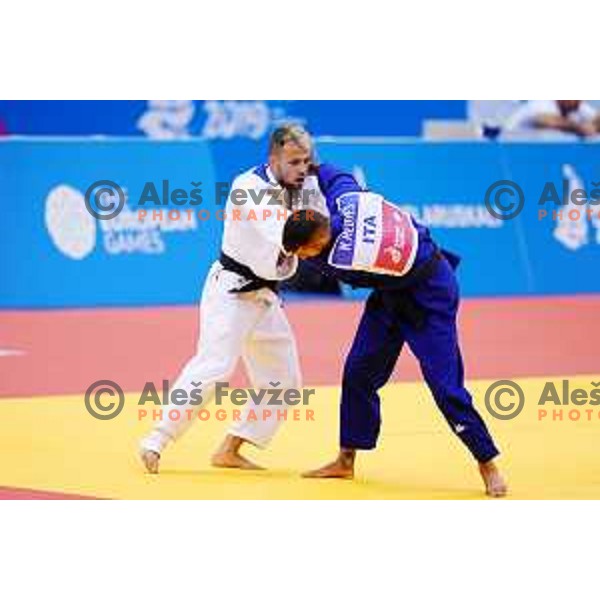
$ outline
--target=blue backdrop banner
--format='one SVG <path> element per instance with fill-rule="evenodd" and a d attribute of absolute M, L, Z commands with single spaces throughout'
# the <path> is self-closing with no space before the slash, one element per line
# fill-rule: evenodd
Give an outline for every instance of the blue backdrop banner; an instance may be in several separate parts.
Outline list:
<path fill-rule="evenodd" d="M 362 183 L 393 201 L 410 209 L 418 219 L 427 224 L 440 244 L 460 254 L 464 259 L 459 269 L 463 293 L 472 296 L 600 292 L 600 282 L 594 275 L 594 266 L 600 258 L 600 205 L 593 205 L 594 199 L 579 208 L 579 219 L 573 211 L 578 206 L 555 203 L 578 188 L 590 196 L 600 195 L 600 143 L 511 143 L 500 144 L 481 142 L 459 143 L 345 144 L 339 140 L 335 143 L 321 144 L 320 151 L 322 158 L 353 170 Z M 522 211 L 513 219 L 503 220 L 492 217 L 485 204 L 486 193 L 490 190 L 490 203 L 495 200 L 507 207 L 518 199 L 513 183 L 521 189 L 524 201 Z M 548 189 L 557 191 L 553 201 L 549 201 Z"/>
<path fill-rule="evenodd" d="M 163 195 L 163 181 L 169 181 L 169 197 L 177 188 L 192 194 L 194 189 L 209 190 L 215 187 L 216 178 L 210 153 L 205 142 L 93 141 L 18 141 L 0 141 L 0 188 L 3 194 L 3 217 L 0 221 L 0 236 L 2 247 L 2 271 L 0 295 L 1 306 L 58 307 L 194 303 L 210 263 L 218 256 L 218 244 L 222 224 L 215 219 L 198 220 L 198 206 L 139 202 L 146 185 L 153 184 L 160 203 Z M 95 181 L 115 182 L 121 189 L 126 203 L 118 216 L 109 220 L 95 219 L 85 206 L 85 193 Z M 190 215 L 182 212 L 178 222 L 161 213 L 170 208 L 193 211 Z M 151 216 L 141 222 L 137 211 L 147 208 Z"/>
<path fill-rule="evenodd" d="M 196 139 L 182 141 L 46 139 L 5 139 L 0 142 L 0 184 L 3 213 L 0 223 L 1 264 L 0 303 L 1 308 L 127 306 L 193 303 L 198 301 L 201 285 L 212 261 L 218 256 L 222 224 L 219 212 L 233 168 L 222 164 L 210 143 Z M 319 143 L 320 158 L 350 169 L 366 186 L 414 213 L 432 232 L 441 245 L 463 256 L 458 272 L 463 293 L 469 296 L 555 294 L 600 291 L 600 282 L 595 275 L 600 255 L 600 163 L 600 145 L 591 143 L 497 144 L 481 142 L 455 143 L 346 143 L 340 139 Z M 516 203 L 517 191 L 506 191 L 507 182 L 517 183 L 525 201 L 518 217 L 504 221 L 493 217 L 484 204 L 489 189 L 491 199 L 507 206 Z M 94 219 L 85 205 L 87 191 L 92 208 L 97 197 L 119 204 L 121 190 L 123 207 L 118 216 L 109 220 Z M 589 197 L 586 205 L 556 204 L 579 189 Z M 168 218 L 168 210 L 179 210 L 179 219 Z M 238 164 L 238 172 L 253 165 Z M 105 193 L 115 183 L 119 190 Z M 263 158 L 255 152 L 253 163 Z M 149 217 L 140 220 L 143 209 Z"/>
<path fill-rule="evenodd" d="M 425 119 L 467 119 L 467 102 L 454 100 L 414 101 L 264 101 L 232 100 L 226 101 L 174 100 L 148 101 L 144 100 L 114 101 L 14 101 L 0 100 L 0 134 L 72 136 L 77 135 L 144 136 L 161 139 L 170 139 L 182 136 L 198 136 L 208 140 L 219 140 L 229 142 L 242 139 L 258 141 L 266 136 L 274 125 L 286 119 L 304 123 L 314 135 L 347 136 L 420 136 Z"/>

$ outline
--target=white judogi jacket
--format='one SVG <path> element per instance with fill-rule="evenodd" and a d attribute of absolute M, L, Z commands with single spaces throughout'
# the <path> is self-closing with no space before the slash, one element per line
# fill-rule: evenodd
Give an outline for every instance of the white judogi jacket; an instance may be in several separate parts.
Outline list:
<path fill-rule="evenodd" d="M 186 391 L 188 400 L 164 411 L 163 418 L 141 442 L 142 449 L 161 453 L 167 444 L 181 436 L 192 423 L 187 413 L 194 414 L 201 408 L 205 409 L 215 397 L 216 383 L 229 381 L 241 356 L 244 360 L 252 386 L 256 389 L 266 389 L 278 385 L 281 390 L 301 388 L 301 374 L 294 335 L 278 296 L 267 287 L 243 294 L 230 293 L 243 283 L 243 277 L 226 269 L 216 260 L 207 276 L 203 291 L 200 314 L 200 335 L 195 356 L 190 359 L 175 382 L 174 388 Z M 253 190 L 256 196 L 261 190 L 280 189 L 268 167 L 263 165 L 236 177 L 232 186 L 232 193 L 227 201 L 222 250 L 228 256 L 251 269 L 256 276 L 270 281 L 290 278 L 297 269 L 297 257 L 283 253 L 282 240 L 285 218 L 278 211 L 283 211 L 283 205 L 268 204 L 271 197 L 265 194 L 257 205 L 248 194 L 244 204 L 237 205 L 233 200 L 233 190 Z M 241 418 L 232 422 L 228 432 L 262 448 L 268 444 L 282 423 L 277 411 L 265 403 L 258 406 L 249 401 L 243 408 Z M 305 180 L 304 188 L 315 190 L 306 204 L 296 208 L 313 209 L 328 214 L 325 201 L 319 191 L 316 177 L 312 176 Z M 201 383 L 202 405 L 192 405 L 189 399 Z M 253 412 L 259 415 L 253 419 L 245 418 Z M 252 210 L 257 219 L 247 219 Z M 237 209 L 240 219 L 233 218 Z"/>
<path fill-rule="evenodd" d="M 222 244 L 222 252 L 249 268 L 259 277 L 269 280 L 283 280 L 293 276 L 298 266 L 297 256 L 285 256 L 282 245 L 283 230 L 286 221 L 285 208 L 281 199 L 283 195 L 274 198 L 273 193 L 281 190 L 268 165 L 261 165 L 241 174 L 233 181 L 231 191 L 225 207 L 226 214 Z M 300 194 L 301 206 L 291 207 L 315 210 L 328 216 L 325 199 L 320 193 L 316 176 L 310 176 L 305 179 L 302 191 L 311 193 Z M 240 204 L 233 201 L 235 190 L 244 190 L 246 199 Z M 235 219 L 234 211 L 238 211 L 239 219 Z M 287 216 L 291 215 L 291 211 L 287 209 Z M 254 198 L 250 194 L 250 190 L 254 192 Z M 258 199 L 261 191 L 264 195 Z"/>

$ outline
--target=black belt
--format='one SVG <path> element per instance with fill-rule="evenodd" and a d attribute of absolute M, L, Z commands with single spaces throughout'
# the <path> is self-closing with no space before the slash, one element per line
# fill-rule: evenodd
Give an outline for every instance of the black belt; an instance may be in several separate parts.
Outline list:
<path fill-rule="evenodd" d="M 412 270 L 406 277 L 402 277 L 402 289 L 413 286 L 427 279 L 433 275 L 439 261 L 445 259 L 453 270 L 455 270 L 460 262 L 460 257 L 453 253 L 436 246 L 433 255 L 423 264 L 417 268 Z"/>
<path fill-rule="evenodd" d="M 367 301 L 384 306 L 387 312 L 395 318 L 408 323 L 418 330 L 423 328 L 426 322 L 427 315 L 426 311 L 413 297 L 411 292 L 406 290 L 387 291 L 379 290 L 374 290 Z"/>
<path fill-rule="evenodd" d="M 438 262 L 445 257 L 437 246 L 431 258 L 417 268 L 412 270 L 403 280 L 403 288 L 406 284 L 406 287 L 414 285 L 429 278 L 434 272 Z"/>
<path fill-rule="evenodd" d="M 233 293 L 239 293 L 255 291 L 264 288 L 268 288 L 277 294 L 280 282 L 277 280 L 269 280 L 261 278 L 254 273 L 249 267 L 239 262 L 222 252 L 220 253 L 219 261 L 224 269 L 236 273 L 249 281 L 241 287 L 230 291 Z"/>

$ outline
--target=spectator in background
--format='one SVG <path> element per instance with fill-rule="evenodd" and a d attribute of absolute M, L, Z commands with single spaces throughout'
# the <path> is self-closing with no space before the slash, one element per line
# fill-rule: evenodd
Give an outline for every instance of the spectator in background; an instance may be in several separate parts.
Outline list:
<path fill-rule="evenodd" d="M 506 132 L 530 132 L 536 130 L 551 130 L 583 137 L 590 137 L 598 134 L 600 130 L 600 117 L 591 105 L 580 100 L 531 100 L 519 107 L 513 115 L 508 118 L 503 129 Z"/>

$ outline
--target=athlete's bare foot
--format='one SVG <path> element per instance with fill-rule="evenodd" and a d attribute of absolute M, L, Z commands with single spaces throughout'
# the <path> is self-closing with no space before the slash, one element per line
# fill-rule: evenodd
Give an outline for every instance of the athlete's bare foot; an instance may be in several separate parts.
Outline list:
<path fill-rule="evenodd" d="M 228 452 L 226 453 L 217 453 L 212 456 L 211 461 L 211 465 L 218 468 L 236 468 L 246 470 L 263 470 L 265 468 L 247 459 L 236 452 Z"/>
<path fill-rule="evenodd" d="M 148 473 L 153 474 L 158 474 L 160 458 L 160 454 L 154 451 L 148 450 L 141 450 L 140 457 Z"/>
<path fill-rule="evenodd" d="M 264 468 L 239 454 L 239 450 L 245 441 L 244 439 L 228 434 L 220 447 L 211 458 L 211 465 L 218 468 L 236 468 L 246 470 L 264 470 Z"/>
<path fill-rule="evenodd" d="M 335 460 L 320 468 L 302 473 L 302 477 L 309 478 L 331 478 L 352 479 L 354 476 L 354 472 L 355 450 L 351 449 L 342 449 Z"/>
<path fill-rule="evenodd" d="M 508 487 L 502 475 L 493 460 L 491 460 L 485 463 L 479 463 L 479 470 L 484 482 L 486 490 L 486 494 L 492 497 L 505 497 L 508 491 Z"/>

